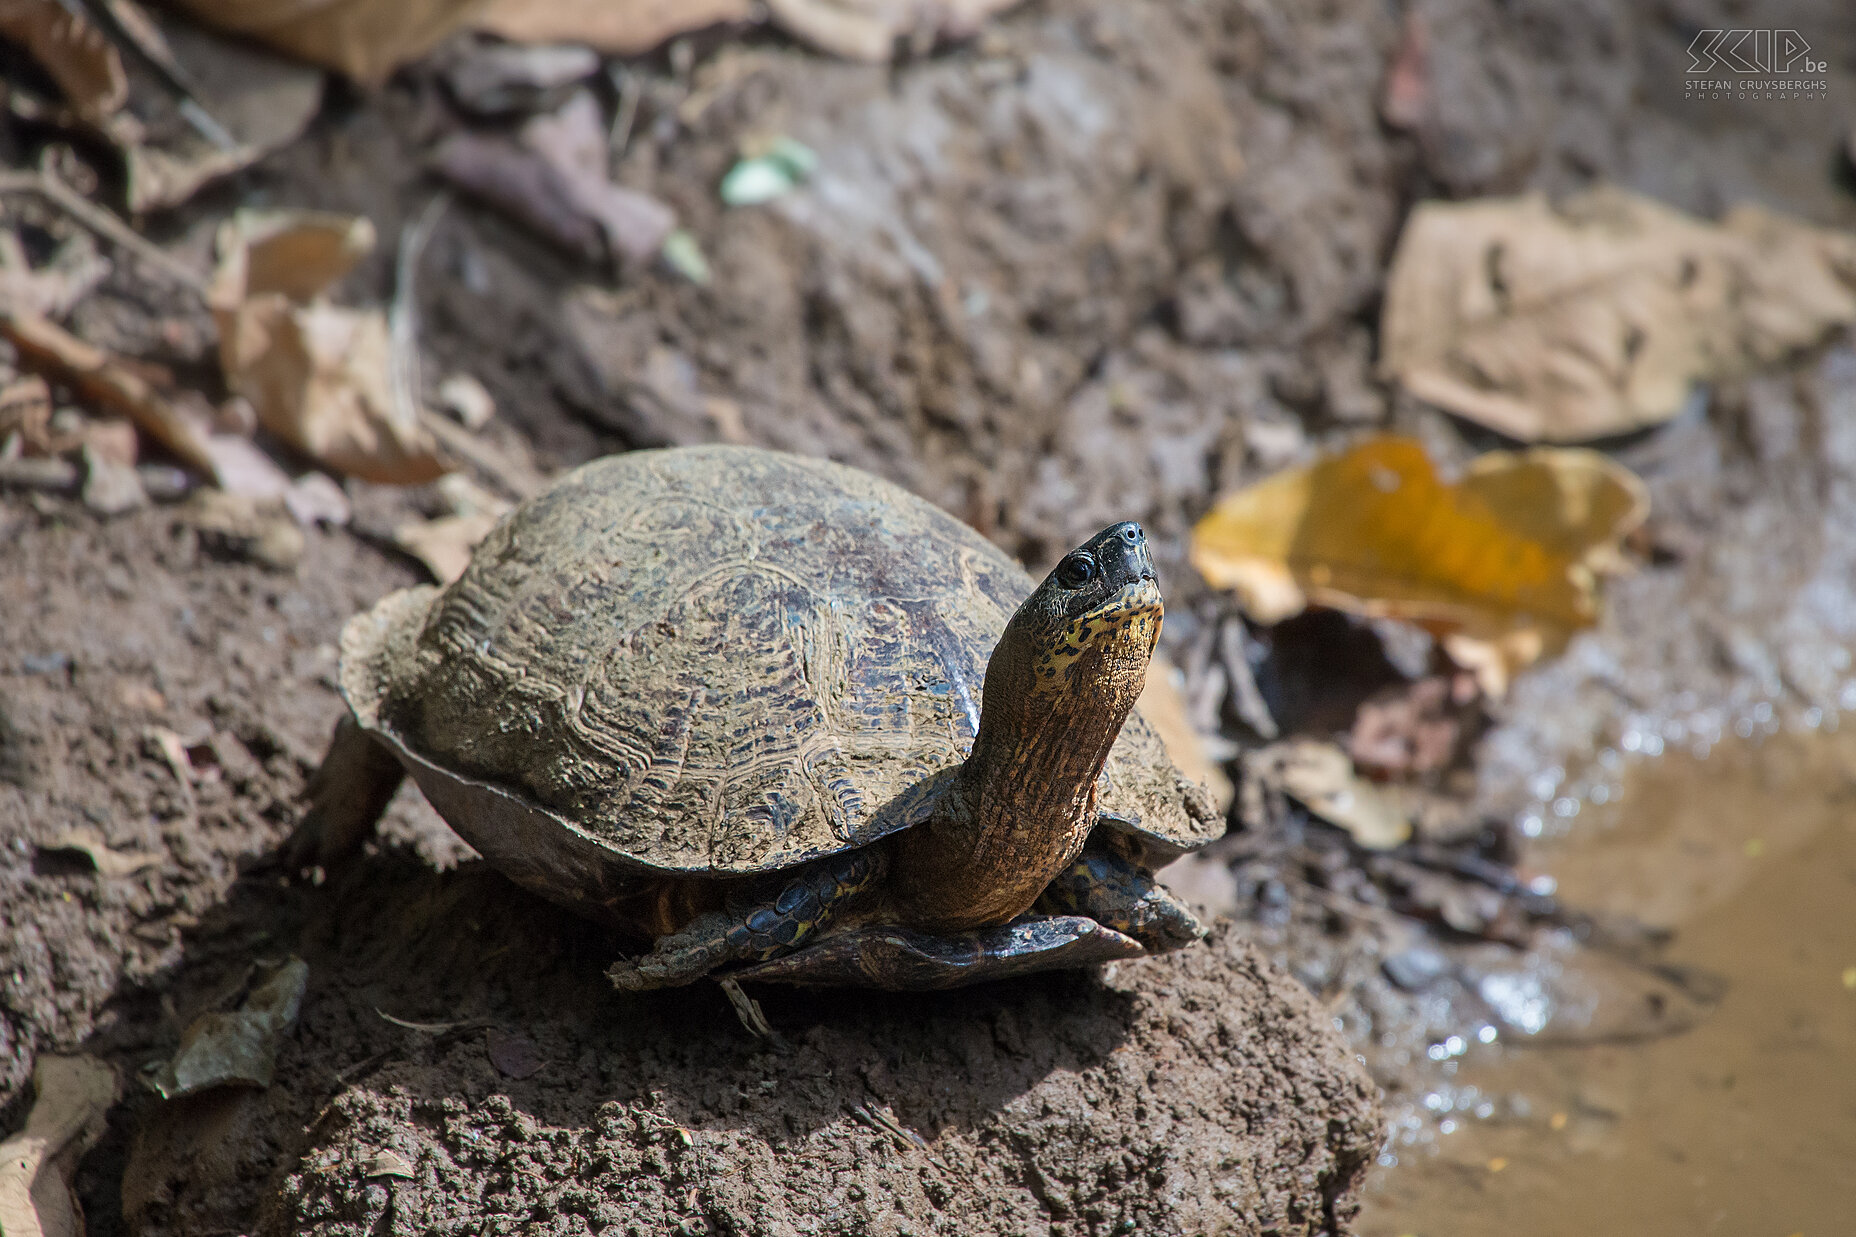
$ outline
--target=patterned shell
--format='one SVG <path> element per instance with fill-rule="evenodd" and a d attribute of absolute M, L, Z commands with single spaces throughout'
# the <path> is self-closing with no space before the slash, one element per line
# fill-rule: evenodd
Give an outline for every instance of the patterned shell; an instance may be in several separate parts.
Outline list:
<path fill-rule="evenodd" d="M 986 661 L 1005 624 L 1035 583 L 1003 552 L 946 513 L 884 480 L 832 463 L 740 447 L 713 446 L 624 453 L 584 465 L 511 513 L 485 540 L 456 584 L 401 591 L 352 621 L 344 639 L 343 687 L 359 718 L 446 772 L 504 788 L 624 859 L 654 869 L 730 875 L 772 870 L 872 840 L 907 825 L 923 779 L 964 759 L 976 734 Z M 1129 831 L 1163 855 L 1204 843 L 1210 825 L 1186 812 L 1187 789 L 1145 721 L 1131 716 L 1111 758 L 1103 807 L 1129 819 Z"/>

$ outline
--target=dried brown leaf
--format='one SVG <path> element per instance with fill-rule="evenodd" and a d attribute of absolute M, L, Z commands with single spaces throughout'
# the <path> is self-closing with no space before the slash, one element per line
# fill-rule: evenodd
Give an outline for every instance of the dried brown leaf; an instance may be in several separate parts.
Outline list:
<path fill-rule="evenodd" d="M 590 46 L 608 54 L 632 56 L 648 52 L 677 35 L 725 23 L 750 21 L 757 11 L 751 0 L 493 0 L 472 24 L 511 41 L 531 43 L 572 43 Z"/>
<path fill-rule="evenodd" d="M 163 857 L 160 853 L 137 851 L 119 851 L 110 847 L 100 834 L 94 829 L 79 827 L 64 832 L 42 846 L 40 850 L 72 852 L 83 855 L 99 874 L 107 878 L 125 877 L 161 862 Z"/>
<path fill-rule="evenodd" d="M 110 1066 L 90 1056 L 58 1056 L 47 1054 L 39 1056 L 33 1072 L 35 1099 L 22 1130 L 0 1145 L 0 1232 L 9 1237 L 83 1237 L 82 1212 L 70 1188 L 79 1157 L 103 1134 L 108 1111 L 117 1098 L 117 1078 Z"/>
<path fill-rule="evenodd" d="M 978 32 L 987 18 L 1013 7 L 1020 0 L 768 0 L 768 7 L 776 23 L 794 37 L 819 50 L 847 59 L 879 63 L 890 60 L 899 40 L 907 39 L 913 46 L 926 49 L 941 40 L 967 38 Z"/>
<path fill-rule="evenodd" d="M 465 515 L 452 515 L 401 525 L 393 533 L 394 543 L 424 564 L 438 583 L 451 583 L 462 575 L 475 548 L 496 524 L 499 516 L 488 511 Z"/>
<path fill-rule="evenodd" d="M 392 381 L 392 343 L 385 313 L 336 307 L 322 297 L 373 245 L 374 229 L 365 219 L 293 211 L 239 214 L 220 231 L 220 259 L 209 297 L 220 332 L 220 359 L 229 389 L 249 400 L 263 426 L 310 457 L 346 475 L 391 485 L 429 482 L 447 470 L 433 441 L 420 422 L 418 408 L 403 408 Z"/>
<path fill-rule="evenodd" d="M 1345 830 L 1360 846 L 1369 849 L 1391 849 L 1410 839 L 1412 822 L 1396 801 L 1356 773 L 1346 754 L 1333 744 L 1306 738 L 1294 738 L 1275 743 L 1251 755 L 1246 762 L 1246 775 L 1277 788 L 1309 809 L 1313 814 Z"/>
<path fill-rule="evenodd" d="M 23 46 L 59 88 L 67 104 L 85 122 L 101 126 L 127 102 L 129 94 L 128 80 L 119 54 L 103 33 L 79 14 L 54 0 L 0 0 L 0 38 Z"/>
<path fill-rule="evenodd" d="M 190 124 L 163 92 L 147 91 L 137 95 L 137 112 L 148 114 L 138 133 L 118 124 L 109 134 L 124 151 L 129 209 L 138 214 L 187 201 L 203 185 L 248 166 L 299 137 L 321 106 L 324 73 L 253 45 L 248 40 L 223 37 L 170 14 L 163 14 L 135 23 L 154 47 L 189 83 L 197 104 L 232 142 L 222 146 Z"/>
<path fill-rule="evenodd" d="M 1382 322 L 1382 371 L 1421 398 L 1522 441 L 1570 442 L 1616 434 L 1668 419 L 1680 410 L 1693 384 L 1768 365 L 1856 320 L 1856 235 L 1807 225 L 1757 208 L 1737 208 L 1717 226 L 1616 189 L 1599 189 L 1552 207 L 1541 195 L 1463 203 L 1424 203 L 1412 213 L 1391 265 Z"/>
<path fill-rule="evenodd" d="M 130 363 L 80 339 L 45 319 L 27 316 L 0 317 L 0 334 L 16 346 L 22 366 L 46 374 L 76 390 L 88 402 L 125 416 L 188 465 L 210 476 L 217 476 L 216 463 L 210 443 L 210 419 L 160 393 L 146 375 Z"/>
<path fill-rule="evenodd" d="M 394 3 L 379 3 L 372 0 L 175 0 L 177 7 L 209 27 L 246 36 L 286 54 L 331 68 L 367 83 L 383 81 L 396 67 L 423 54 L 448 34 L 468 23 L 483 6 L 483 0 L 398 0 Z"/>
<path fill-rule="evenodd" d="M 446 139 L 434 154 L 434 168 L 445 178 L 500 209 L 553 242 L 593 262 L 612 257 L 637 262 L 655 255 L 676 225 L 676 216 L 667 205 L 648 195 L 613 184 L 606 175 L 605 135 L 594 98 L 583 90 L 553 113 L 532 118 L 513 142 L 497 136 L 463 132 Z"/>

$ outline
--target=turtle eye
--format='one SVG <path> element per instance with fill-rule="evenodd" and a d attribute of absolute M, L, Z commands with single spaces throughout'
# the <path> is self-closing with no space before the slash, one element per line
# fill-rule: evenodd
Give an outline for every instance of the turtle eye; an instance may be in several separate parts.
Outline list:
<path fill-rule="evenodd" d="M 1095 579 L 1098 573 L 1097 565 L 1091 557 L 1077 552 L 1067 557 L 1059 563 L 1055 573 L 1058 583 L 1067 589 L 1078 589 Z"/>

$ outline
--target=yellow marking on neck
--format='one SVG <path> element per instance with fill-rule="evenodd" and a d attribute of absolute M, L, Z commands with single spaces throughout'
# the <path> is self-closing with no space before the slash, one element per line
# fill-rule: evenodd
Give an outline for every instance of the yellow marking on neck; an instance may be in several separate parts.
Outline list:
<path fill-rule="evenodd" d="M 1067 686 L 1071 667 L 1086 653 L 1093 650 L 1145 663 L 1157 641 L 1163 614 L 1162 601 L 1156 584 L 1145 580 L 1121 590 L 1104 604 L 1069 621 L 1053 643 L 1053 647 L 1036 662 L 1034 689 L 1060 689 Z"/>

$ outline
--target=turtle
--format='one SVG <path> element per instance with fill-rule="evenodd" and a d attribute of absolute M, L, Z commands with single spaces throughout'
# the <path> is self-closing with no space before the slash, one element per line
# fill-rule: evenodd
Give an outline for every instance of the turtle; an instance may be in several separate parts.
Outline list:
<path fill-rule="evenodd" d="M 1115 523 L 1062 557 L 1041 583 L 974 529 L 897 485 L 843 464 L 743 446 L 707 445 L 622 452 L 579 466 L 504 516 L 451 585 L 400 589 L 347 622 L 340 637 L 339 687 L 348 709 L 307 789 L 311 805 L 287 849 L 299 866 L 333 865 L 356 853 L 405 775 L 484 858 L 521 886 L 649 944 L 607 972 L 617 988 L 637 991 L 715 977 L 820 986 L 928 989 L 1179 949 L 1206 930 L 1154 877 L 1156 867 L 1217 837 L 1225 822 L 1203 788 L 1180 773 L 1136 706 L 1164 614 L 1152 555 L 1138 523 Z"/>

